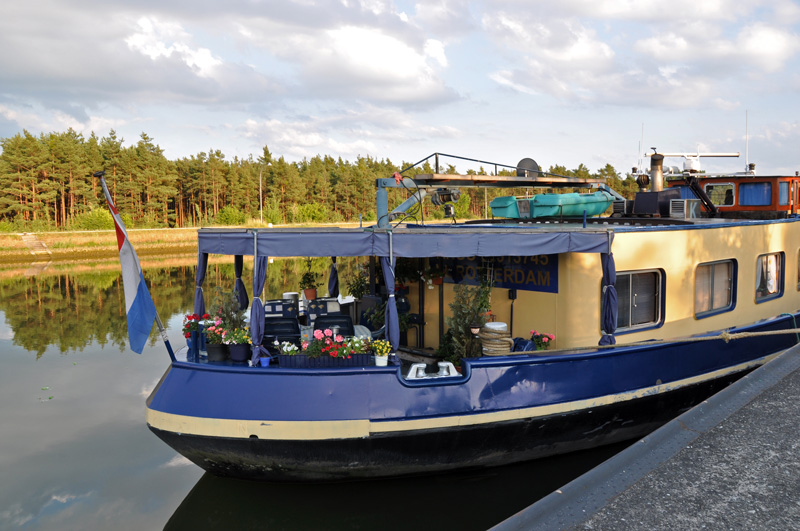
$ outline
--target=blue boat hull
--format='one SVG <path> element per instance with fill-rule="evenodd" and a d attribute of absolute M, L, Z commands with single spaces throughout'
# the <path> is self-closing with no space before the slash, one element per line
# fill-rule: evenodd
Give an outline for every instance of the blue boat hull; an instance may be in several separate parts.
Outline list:
<path fill-rule="evenodd" d="M 199 466 L 218 476 L 277 481 L 316 481 L 389 477 L 500 465 L 546 457 L 642 437 L 689 408 L 707 398 L 744 374 L 737 373 L 725 378 L 633 402 L 541 418 L 501 422 L 488 425 L 428 430 L 367 438 L 316 441 L 270 440 L 195 436 L 164 431 L 149 426 L 158 437 Z"/>
<path fill-rule="evenodd" d="M 148 425 L 159 437 L 202 468 L 218 475 L 277 480 L 310 480 L 392 476 L 432 472 L 472 466 L 490 466 L 583 449 L 642 436 L 795 343 L 795 336 L 786 334 L 725 341 L 719 339 L 629 347 L 553 356 L 514 356 L 467 360 L 461 377 L 415 381 L 404 380 L 399 368 L 305 369 L 250 368 L 174 362 L 148 400 Z M 783 317 L 738 331 L 767 331 L 793 327 L 792 317 Z"/>

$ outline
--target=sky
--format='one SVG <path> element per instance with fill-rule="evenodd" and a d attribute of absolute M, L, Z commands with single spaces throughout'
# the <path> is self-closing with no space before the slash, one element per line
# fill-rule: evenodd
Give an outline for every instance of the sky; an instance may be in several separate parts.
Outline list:
<path fill-rule="evenodd" d="M 31 0 L 2 2 L 0 14 L 0 139 L 26 131 L 35 135 L 68 130 L 105 137 L 112 129 L 131 146 L 145 133 L 173 160 L 219 149 L 227 159 L 258 157 L 266 145 L 274 156 L 293 161 L 324 154 L 351 161 L 360 156 L 415 162 L 437 152 L 511 165 L 529 156 L 545 168 L 558 164 L 573 169 L 584 163 L 592 172 L 610 163 L 623 174 L 638 164 L 648 165 L 644 152 L 741 152 L 739 159 L 703 159 L 707 171 L 740 171 L 749 160 L 760 174 L 785 174 L 800 170 L 800 97 L 800 2 L 787 0 L 444 0 L 424 2 L 397 0 L 178 0 Z M 667 159 L 666 165 L 682 165 L 681 159 Z M 459 172 L 469 165 L 452 159 Z"/>

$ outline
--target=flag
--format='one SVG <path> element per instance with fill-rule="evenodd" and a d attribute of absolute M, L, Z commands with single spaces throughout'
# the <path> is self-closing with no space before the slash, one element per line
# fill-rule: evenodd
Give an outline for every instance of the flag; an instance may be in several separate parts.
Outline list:
<path fill-rule="evenodd" d="M 114 204 L 102 174 L 98 172 L 104 194 L 114 220 L 120 258 L 125 299 L 130 349 L 141 354 L 152 329 L 156 316 L 156 309 L 147 287 L 137 255 L 129 239 L 123 222 Z"/>

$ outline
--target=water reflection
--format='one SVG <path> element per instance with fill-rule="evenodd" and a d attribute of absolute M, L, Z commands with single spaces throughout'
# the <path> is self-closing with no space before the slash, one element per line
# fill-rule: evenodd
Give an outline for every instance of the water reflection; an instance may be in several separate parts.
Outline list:
<path fill-rule="evenodd" d="M 443 475 L 345 483 L 303 484 L 268 483 L 221 478 L 206 473 L 189 493 L 166 525 L 165 530 L 209 528 L 224 524 L 234 529 L 273 529 L 290 530 L 321 529 L 436 529 L 485 530 L 528 506 L 623 449 L 626 443 L 552 458 L 494 468 Z"/>
<path fill-rule="evenodd" d="M 170 363 L 164 349 L 153 340 L 141 356 L 129 352 L 118 261 L 50 265 L 39 271 L 0 265 L 0 404 L 0 467 L 7 481 L 0 482 L 0 529 L 112 529 L 116 531 L 167 528 L 382 529 L 421 527 L 485 529 L 521 509 L 617 451 L 617 446 L 543 461 L 460 474 L 359 483 L 295 485 L 247 482 L 213 477 L 181 457 L 146 429 L 143 403 Z M 182 341 L 180 331 L 183 314 L 191 309 L 194 292 L 195 256 L 143 261 L 145 275 L 173 346 Z M 303 260 L 275 260 L 268 270 L 267 297 L 279 297 L 287 286 L 296 286 L 304 267 Z M 216 285 L 230 291 L 234 281 L 232 260 L 212 260 L 206 284 L 207 295 Z M 314 266 L 322 276 L 329 262 L 320 259 Z"/>
<path fill-rule="evenodd" d="M 62 354 L 83 349 L 93 341 L 104 347 L 114 347 L 121 352 L 127 349 L 127 328 L 119 260 L 99 262 L 48 264 L 46 268 L 31 270 L 30 266 L 0 268 L 0 311 L 4 312 L 14 344 L 41 357 L 50 345 L 56 346 Z M 142 267 L 158 312 L 165 323 L 190 311 L 193 305 L 196 263 L 195 254 L 170 258 L 142 260 Z M 264 298 L 280 298 L 287 287 L 297 287 L 305 265 L 302 259 L 279 259 L 269 265 Z M 235 279 L 233 260 L 228 256 L 211 259 L 204 287 L 207 305 L 211 304 L 216 286 L 232 291 Z M 327 286 L 328 259 L 314 261 L 314 269 Z M 243 278 L 249 288 L 252 269 L 252 258 L 249 264 L 246 260 Z M 159 337 L 154 327 L 151 339 L 151 346 Z M 345 261 L 341 268 L 345 273 L 353 266 Z"/>

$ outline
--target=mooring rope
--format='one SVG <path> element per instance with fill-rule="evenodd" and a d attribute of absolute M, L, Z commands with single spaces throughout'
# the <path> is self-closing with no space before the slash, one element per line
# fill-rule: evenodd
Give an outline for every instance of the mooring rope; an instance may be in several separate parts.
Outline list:
<path fill-rule="evenodd" d="M 509 354 L 514 345 L 513 339 L 511 339 L 509 331 L 490 330 L 483 327 L 478 336 L 481 341 L 483 354 L 490 356 L 500 356 Z"/>
<path fill-rule="evenodd" d="M 533 354 L 540 355 L 550 355 L 561 352 L 591 351 L 621 347 L 648 346 L 670 343 L 683 343 L 709 341 L 722 339 L 726 343 L 738 339 L 787 334 L 796 334 L 797 343 L 800 343 L 800 331 L 793 319 L 794 328 L 782 330 L 755 332 L 744 332 L 732 333 L 726 330 L 719 334 L 712 336 L 690 337 L 667 339 L 658 339 L 615 345 L 603 345 L 552 350 L 517 351 L 511 352 L 510 347 L 501 354 L 497 349 L 498 345 L 493 344 L 491 353 L 484 348 L 484 354 L 489 356 Z M 484 333 L 483 329 L 479 336 L 483 340 Z M 513 348 L 513 340 L 511 340 L 511 348 Z M 493 334 L 497 332 L 486 332 Z"/>

